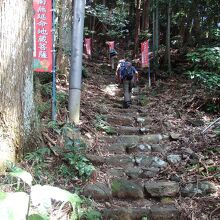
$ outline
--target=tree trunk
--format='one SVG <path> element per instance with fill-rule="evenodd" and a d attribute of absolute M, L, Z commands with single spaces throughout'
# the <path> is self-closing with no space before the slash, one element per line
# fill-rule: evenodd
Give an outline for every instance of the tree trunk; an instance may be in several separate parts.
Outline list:
<path fill-rule="evenodd" d="M 196 44 L 197 42 L 199 45 L 201 37 L 200 35 L 201 33 L 200 29 L 201 31 L 200 24 L 200 19 L 201 21 L 200 16 L 200 14 L 198 8 L 198 3 L 199 2 L 195 1 L 196 4 L 194 14 L 194 19 L 193 28 L 192 32 L 193 30 L 193 35 L 195 36 Z"/>
<path fill-rule="evenodd" d="M 134 44 L 135 45 L 134 50 L 134 58 L 136 58 L 138 54 L 139 43 L 138 40 L 139 42 L 140 26 L 140 14 L 141 4 L 141 0 L 137 0 L 136 9 L 136 18 L 135 29 Z"/>
<path fill-rule="evenodd" d="M 159 57 L 158 55 L 159 43 L 159 11 L 158 0 L 156 0 L 155 16 L 155 69 L 157 74 L 159 70 L 159 59 L 158 61 Z"/>
<path fill-rule="evenodd" d="M 145 31 L 149 29 L 149 18 L 150 4 L 150 0 L 144 0 L 143 12 L 142 17 L 142 31 Z"/>
<path fill-rule="evenodd" d="M 166 45 L 167 59 L 167 63 L 168 71 L 171 75 L 171 63 L 170 48 L 170 33 L 171 17 L 171 1 L 169 1 L 167 11 L 167 17 L 168 15 L 167 20 L 167 37 L 166 41 L 167 40 Z"/>

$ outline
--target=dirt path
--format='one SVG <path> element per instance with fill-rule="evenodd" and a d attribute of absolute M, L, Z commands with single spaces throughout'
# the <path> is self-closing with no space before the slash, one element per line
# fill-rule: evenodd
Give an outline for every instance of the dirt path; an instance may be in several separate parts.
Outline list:
<path fill-rule="evenodd" d="M 156 219 L 160 220 L 177 219 L 208 219 L 213 216 L 213 219 L 218 219 L 217 213 L 211 213 L 219 204 L 218 184 L 219 180 L 213 167 L 219 167 L 218 157 L 220 152 L 213 152 L 214 147 L 219 149 L 218 141 L 211 132 L 205 136 L 201 136 L 201 131 L 213 120 L 210 116 L 196 109 L 195 105 L 202 92 L 193 87 L 188 81 L 181 77 L 158 81 L 155 88 L 149 89 L 143 84 L 133 91 L 133 106 L 129 109 L 122 109 L 122 102 L 123 98 L 121 88 L 114 84 L 114 76 L 106 66 L 102 74 L 96 74 L 84 81 L 82 99 L 82 122 L 81 129 L 91 146 L 86 156 L 96 167 L 96 171 L 88 184 L 83 188 L 83 194 L 94 199 L 95 205 L 103 214 L 103 219 L 135 220 L 144 219 Z M 208 201 L 209 206 L 205 205 Z"/>

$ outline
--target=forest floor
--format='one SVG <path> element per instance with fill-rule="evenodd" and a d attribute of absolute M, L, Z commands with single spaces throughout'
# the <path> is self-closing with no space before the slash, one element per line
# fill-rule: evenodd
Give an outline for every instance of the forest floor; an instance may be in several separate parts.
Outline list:
<path fill-rule="evenodd" d="M 90 61 L 84 60 L 84 66 L 87 71 L 87 77 L 83 79 L 82 85 L 80 125 L 77 130 L 88 145 L 85 154 L 95 168 L 90 178 L 85 181 L 77 177 L 76 173 L 86 175 L 89 168 L 81 156 L 73 157 L 80 152 L 73 152 L 68 158 L 66 153 L 61 155 L 58 146 L 63 150 L 65 140 L 61 131 L 65 124 L 67 117 L 67 105 L 68 84 L 65 78 L 57 80 L 57 91 L 65 93 L 63 105 L 58 104 L 58 123 L 43 127 L 43 136 L 39 135 L 36 140 L 38 146 L 47 146 L 38 148 L 37 152 L 31 152 L 26 155 L 24 160 L 20 165 L 34 176 L 34 182 L 42 185 L 46 184 L 66 189 L 71 192 L 78 191 L 83 195 L 92 199 L 89 204 L 102 213 L 104 220 L 116 219 L 121 220 L 141 220 L 145 219 L 160 220 L 211 220 L 220 219 L 220 191 L 219 187 L 220 175 L 220 146 L 219 139 L 215 132 L 216 125 L 202 133 L 205 128 L 218 117 L 213 100 L 213 96 L 200 86 L 196 85 L 183 74 L 175 74 L 171 76 L 161 73 L 152 87 L 148 87 L 147 76 L 143 74 L 138 85 L 133 92 L 133 102 L 131 108 L 123 109 L 123 96 L 122 87 L 115 83 L 115 74 L 108 64 L 102 61 Z M 65 206 L 63 218 L 56 217 L 57 207 L 52 212 L 52 220 L 61 219 L 68 219 L 71 208 Z M 42 122 L 46 125 L 50 116 L 44 110 Z M 5 184 L 7 191 L 12 191 L 12 184 Z M 3 184 L 6 177 L 0 177 Z M 91 220 L 100 218 L 90 217 Z"/>
<path fill-rule="evenodd" d="M 137 134 L 137 120 L 143 117 L 148 121 L 145 125 L 144 129 L 139 127 L 138 135 L 158 134 L 170 137 L 166 140 L 163 140 L 159 145 L 163 150 L 149 153 L 170 162 L 167 166 L 154 175 L 145 177 L 145 180 L 157 182 L 162 180 L 178 182 L 181 189 L 171 202 L 177 207 L 180 212 L 181 219 L 219 219 L 220 207 L 220 193 L 219 189 L 220 167 L 219 157 L 220 153 L 220 147 L 219 140 L 214 131 L 213 127 L 203 134 L 202 131 L 212 122 L 217 118 L 217 115 L 206 112 L 213 106 L 208 101 L 213 98 L 207 94 L 205 89 L 200 86 L 196 85 L 183 74 L 167 76 L 157 80 L 155 85 L 151 88 L 148 87 L 147 76 L 142 75 L 139 89 L 133 99 L 133 107 L 129 110 L 122 108 L 123 96 L 121 87 L 115 84 L 114 72 L 106 64 L 98 63 L 86 63 L 89 70 L 89 78 L 85 79 L 83 83 L 82 97 L 81 122 L 80 128 L 82 133 L 88 140 L 90 144 L 89 154 L 106 157 L 106 142 L 103 146 L 100 142 L 101 137 L 111 133 L 106 126 L 107 125 L 116 130 L 113 137 L 119 136 L 125 134 Z M 111 184 L 112 178 L 108 176 L 108 169 L 103 164 L 97 168 L 94 182 L 105 182 L 106 185 Z M 99 205 L 102 209 L 106 206 L 115 207 L 121 206 L 126 207 L 125 203 L 118 201 L 110 205 Z M 132 125 L 123 121 L 123 117 L 131 117 L 136 119 Z M 105 126 L 97 126 L 97 118 L 105 118 L 106 123 Z M 176 155 L 180 157 L 177 162 L 168 160 L 169 155 L 171 157 Z M 126 175 L 128 180 L 133 180 L 137 182 L 138 176 Z M 139 207 L 146 207 L 145 202 L 135 205 Z M 92 158 L 95 165 L 100 158 Z M 111 154 L 117 158 L 117 152 L 112 151 Z M 160 198 L 157 202 L 159 204 L 164 199 Z M 111 120 L 106 119 L 105 116 L 111 116 Z M 218 187 L 213 191 L 212 186 Z M 202 189 L 203 182 L 206 189 Z M 164 219 L 161 216 L 157 219 Z M 191 191 L 186 189 L 191 187 Z"/>

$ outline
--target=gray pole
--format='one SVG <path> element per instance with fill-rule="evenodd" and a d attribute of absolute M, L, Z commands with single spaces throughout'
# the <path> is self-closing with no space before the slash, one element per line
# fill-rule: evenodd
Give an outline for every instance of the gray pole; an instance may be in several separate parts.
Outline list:
<path fill-rule="evenodd" d="M 71 69 L 69 83 L 69 107 L 68 105 L 69 112 L 69 116 L 70 122 L 75 122 L 73 123 L 77 124 L 79 123 L 80 111 L 80 105 L 81 87 L 82 67 L 82 63 L 83 41 L 84 20 L 85 12 L 85 0 L 74 0 L 73 2 L 72 0 L 73 11 L 72 32 L 71 54 Z"/>

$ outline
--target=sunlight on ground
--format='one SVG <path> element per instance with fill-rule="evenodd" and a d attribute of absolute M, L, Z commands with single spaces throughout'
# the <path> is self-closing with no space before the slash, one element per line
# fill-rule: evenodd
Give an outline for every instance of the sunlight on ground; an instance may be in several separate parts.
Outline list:
<path fill-rule="evenodd" d="M 116 95 L 119 90 L 118 85 L 116 84 L 111 84 L 107 86 L 102 90 L 106 93 L 106 94 L 112 96 L 116 96 Z"/>

